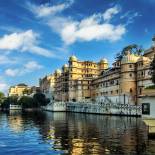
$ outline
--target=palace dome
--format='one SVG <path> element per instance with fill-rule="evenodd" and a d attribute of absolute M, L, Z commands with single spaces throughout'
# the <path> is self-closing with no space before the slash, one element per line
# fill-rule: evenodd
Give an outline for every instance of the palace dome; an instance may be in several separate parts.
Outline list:
<path fill-rule="evenodd" d="M 137 55 L 127 53 L 127 55 L 124 55 L 121 62 L 122 64 L 129 63 L 136 63 L 139 58 L 139 56 L 135 56 Z"/>
<path fill-rule="evenodd" d="M 57 74 L 61 74 L 61 70 L 59 69 L 58 69 L 54 72 Z"/>
<path fill-rule="evenodd" d="M 73 57 L 72 55 L 69 59 L 69 61 L 77 61 L 77 57 L 73 55 Z"/>
<path fill-rule="evenodd" d="M 66 71 L 68 69 L 68 65 L 66 64 L 64 64 L 62 68 L 63 71 Z"/>
<path fill-rule="evenodd" d="M 108 60 L 104 58 L 100 60 L 100 63 L 108 63 Z"/>
<path fill-rule="evenodd" d="M 64 64 L 62 68 L 68 68 L 68 65 L 66 64 Z"/>

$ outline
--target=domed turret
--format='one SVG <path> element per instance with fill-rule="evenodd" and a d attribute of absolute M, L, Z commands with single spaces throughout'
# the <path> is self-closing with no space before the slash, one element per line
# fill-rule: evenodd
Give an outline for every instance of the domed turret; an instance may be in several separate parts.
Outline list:
<path fill-rule="evenodd" d="M 63 65 L 62 69 L 63 71 L 67 71 L 68 69 L 68 65 L 66 64 L 64 65 Z"/>
<path fill-rule="evenodd" d="M 69 60 L 70 61 L 77 61 L 78 60 L 76 56 L 75 57 L 74 55 L 70 57 Z"/>
<path fill-rule="evenodd" d="M 100 68 L 101 71 L 102 69 L 102 71 L 108 68 L 108 63 L 107 59 L 104 58 L 100 60 L 98 64 Z"/>
<path fill-rule="evenodd" d="M 100 60 L 100 63 L 108 63 L 108 60 L 104 58 Z"/>
<path fill-rule="evenodd" d="M 64 63 L 63 68 L 68 68 L 68 66 L 69 65 L 65 64 Z"/>
<path fill-rule="evenodd" d="M 61 70 L 59 69 L 58 69 L 54 72 L 57 74 L 61 74 Z"/>
<path fill-rule="evenodd" d="M 128 63 L 133 63 L 137 62 L 137 61 L 139 57 L 133 54 L 130 54 L 127 50 L 124 56 L 123 55 L 122 62 L 121 63 L 123 64 Z"/>

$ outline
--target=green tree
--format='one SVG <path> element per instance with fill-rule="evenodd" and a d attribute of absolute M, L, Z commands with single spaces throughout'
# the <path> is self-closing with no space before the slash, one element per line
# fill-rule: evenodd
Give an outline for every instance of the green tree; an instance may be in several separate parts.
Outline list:
<path fill-rule="evenodd" d="M 122 53 L 123 54 L 125 54 L 126 51 L 130 51 L 131 54 L 140 55 L 142 55 L 144 51 L 144 49 L 142 48 L 143 47 L 136 44 L 132 44 L 130 45 L 129 45 L 123 48 Z"/>
<path fill-rule="evenodd" d="M 154 85 L 155 83 L 155 54 L 152 62 L 151 61 L 150 68 L 152 73 L 152 77 L 151 78 Z"/>
<path fill-rule="evenodd" d="M 15 105 L 19 104 L 18 103 L 18 96 L 9 96 L 8 99 L 10 104 Z"/>
<path fill-rule="evenodd" d="M 10 97 L 5 97 L 1 105 L 1 108 L 4 109 L 8 109 L 9 108 L 10 104 L 15 105 L 19 104 L 18 103 L 18 97 L 16 96 L 8 96 Z"/>
<path fill-rule="evenodd" d="M 36 107 L 45 106 L 49 103 L 49 99 L 46 99 L 46 96 L 42 93 L 41 92 L 37 92 L 36 95 L 35 93 L 33 97 L 35 104 Z"/>
<path fill-rule="evenodd" d="M 124 56 L 126 51 L 130 51 L 131 54 L 139 55 L 137 56 L 143 55 L 144 51 L 144 49 L 140 46 L 136 44 L 133 44 L 129 45 L 125 47 L 124 47 L 122 51 L 117 53 L 115 59 L 117 60 L 121 60 L 123 56 Z"/>
<path fill-rule="evenodd" d="M 22 109 L 30 108 L 34 108 L 35 106 L 33 98 L 28 96 L 23 96 L 18 100 L 18 104 L 22 106 Z"/>
<path fill-rule="evenodd" d="M 3 92 L 0 92 L 0 104 L 2 104 L 5 98 L 5 96 Z"/>
<path fill-rule="evenodd" d="M 10 104 L 10 100 L 9 97 L 5 97 L 7 98 L 4 98 L 4 100 L 1 105 L 1 107 L 4 111 L 4 109 L 9 109 Z"/>

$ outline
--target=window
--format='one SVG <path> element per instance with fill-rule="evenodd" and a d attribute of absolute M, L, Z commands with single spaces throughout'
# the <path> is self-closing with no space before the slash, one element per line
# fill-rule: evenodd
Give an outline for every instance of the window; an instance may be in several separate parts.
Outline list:
<path fill-rule="evenodd" d="M 116 81 L 116 85 L 120 84 L 119 83 L 117 79 Z"/>
<path fill-rule="evenodd" d="M 150 103 L 142 103 L 142 114 L 149 115 L 150 115 Z"/>
<path fill-rule="evenodd" d="M 132 65 L 130 63 L 129 68 L 132 68 Z"/>
<path fill-rule="evenodd" d="M 130 89 L 130 93 L 132 93 L 133 92 L 131 87 Z"/>
<path fill-rule="evenodd" d="M 130 72 L 129 76 L 132 77 L 132 74 Z"/>

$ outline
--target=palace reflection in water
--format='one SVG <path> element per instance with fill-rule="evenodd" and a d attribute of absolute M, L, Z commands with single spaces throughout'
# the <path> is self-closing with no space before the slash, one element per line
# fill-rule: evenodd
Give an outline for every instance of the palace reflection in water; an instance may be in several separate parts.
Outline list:
<path fill-rule="evenodd" d="M 0 114 L 0 135 L 1 139 L 0 144 L 0 154 L 7 154 L 5 153 L 14 154 L 66 154 L 79 155 L 84 154 L 88 155 L 93 154 L 99 155 L 108 154 L 114 154 L 112 155 L 121 154 L 155 154 L 155 140 L 147 140 L 147 135 L 146 128 L 141 119 L 142 118 L 126 117 L 107 116 L 101 115 L 81 114 L 75 113 L 63 113 L 41 112 L 29 112 L 25 113 L 15 112 L 10 112 L 9 114 L 3 113 Z"/>

